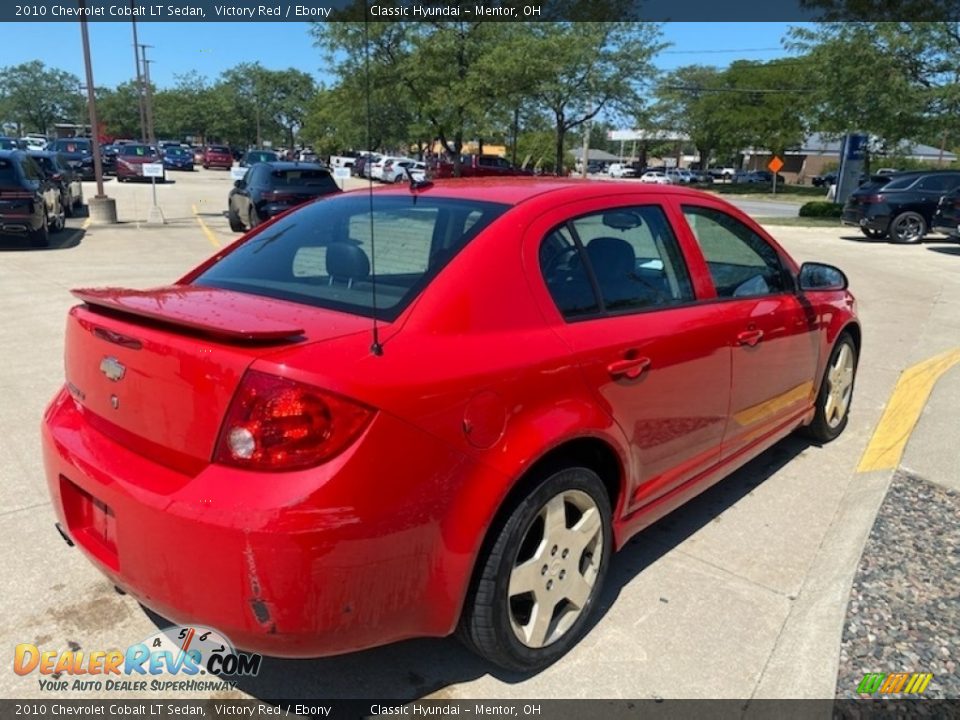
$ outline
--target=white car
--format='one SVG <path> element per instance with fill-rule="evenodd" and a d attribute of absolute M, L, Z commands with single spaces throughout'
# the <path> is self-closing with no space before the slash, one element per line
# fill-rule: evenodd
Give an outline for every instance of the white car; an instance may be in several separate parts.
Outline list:
<path fill-rule="evenodd" d="M 681 169 L 669 169 L 665 172 L 668 178 L 673 184 L 691 184 L 694 179 L 692 174 L 689 170 Z"/>
<path fill-rule="evenodd" d="M 626 178 L 635 177 L 636 173 L 634 168 L 626 164 L 614 163 L 609 166 L 608 171 L 607 171 L 610 177 L 615 178 Z"/>
<path fill-rule="evenodd" d="M 424 180 L 426 172 L 426 163 L 410 158 L 388 158 L 381 171 L 381 180 L 386 183 L 396 183 L 408 180 L 407 169 L 408 167 L 415 180 Z"/>
<path fill-rule="evenodd" d="M 384 170 L 385 166 L 388 162 L 392 164 L 398 161 L 406 159 L 406 158 L 399 156 L 388 156 L 384 155 L 375 160 L 371 166 L 370 173 L 370 177 L 373 179 L 385 182 L 390 182 L 393 181 L 384 177 Z"/>
<path fill-rule="evenodd" d="M 672 183 L 664 172 L 660 171 L 646 171 L 640 178 L 640 183 L 668 185 Z"/>

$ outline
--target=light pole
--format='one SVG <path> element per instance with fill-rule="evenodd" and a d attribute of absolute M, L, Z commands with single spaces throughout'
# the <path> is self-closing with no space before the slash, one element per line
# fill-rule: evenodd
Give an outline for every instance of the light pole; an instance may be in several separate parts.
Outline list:
<path fill-rule="evenodd" d="M 147 140 L 151 146 L 156 144 L 153 109 L 152 100 L 152 90 L 151 86 L 149 66 L 152 61 L 147 59 L 146 54 L 146 49 L 154 47 L 152 46 L 141 44 L 143 69 L 144 71 L 145 96 L 145 105 L 147 133 Z"/>
<path fill-rule="evenodd" d="M 96 111 L 94 83 L 85 10 L 85 0 L 78 0 L 80 11 L 80 21 L 86 80 L 86 87 L 89 119 L 91 130 L 91 146 L 97 190 L 96 196 L 88 201 L 89 215 L 92 222 L 105 223 L 113 223 L 117 222 L 116 204 L 114 200 L 105 195 L 103 183 L 103 171 L 99 140 L 99 125 Z"/>
<path fill-rule="evenodd" d="M 140 61 L 139 56 L 139 47 L 136 22 L 136 16 L 133 12 L 137 4 L 136 0 L 131 0 L 130 4 L 132 13 L 133 44 L 135 55 L 136 79 L 136 86 L 140 124 L 141 134 L 140 138 L 141 142 L 146 142 L 147 136 L 143 92 L 143 86 Z"/>

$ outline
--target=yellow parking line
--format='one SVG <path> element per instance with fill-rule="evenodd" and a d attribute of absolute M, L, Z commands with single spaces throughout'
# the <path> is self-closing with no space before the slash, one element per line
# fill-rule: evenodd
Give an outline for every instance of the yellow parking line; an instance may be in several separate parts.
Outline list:
<path fill-rule="evenodd" d="M 89 228 L 92 223 L 92 219 L 91 217 L 87 217 L 84 221 L 81 226 L 81 229 L 86 230 Z"/>
<path fill-rule="evenodd" d="M 192 205 L 192 211 L 195 217 L 195 218 L 208 240 L 214 247 L 219 249 L 221 245 L 212 231 L 198 214 L 198 210 L 196 205 Z"/>
<path fill-rule="evenodd" d="M 858 472 L 897 468 L 907 443 L 937 380 L 949 369 L 960 362 L 960 347 L 940 354 L 906 369 L 901 375 L 877 427 L 859 463 Z"/>

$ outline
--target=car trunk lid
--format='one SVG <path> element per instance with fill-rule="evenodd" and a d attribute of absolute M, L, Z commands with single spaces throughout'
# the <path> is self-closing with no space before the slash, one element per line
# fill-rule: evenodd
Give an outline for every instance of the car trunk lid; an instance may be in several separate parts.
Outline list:
<path fill-rule="evenodd" d="M 360 317 L 222 289 L 183 285 L 144 291 L 118 289 L 78 290 L 73 293 L 85 303 L 70 310 L 66 338 L 66 377 L 69 391 L 82 409 L 89 424 L 126 447 L 161 464 L 191 475 L 211 460 L 226 411 L 243 374 L 254 360 L 295 344 L 328 340 L 368 329 L 370 321 Z"/>

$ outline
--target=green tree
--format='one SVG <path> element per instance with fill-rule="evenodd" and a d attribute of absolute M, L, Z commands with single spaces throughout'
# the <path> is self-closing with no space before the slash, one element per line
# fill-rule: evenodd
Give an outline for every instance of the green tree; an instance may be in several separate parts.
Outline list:
<path fill-rule="evenodd" d="M 47 133 L 57 121 L 83 122 L 82 114 L 84 106 L 79 79 L 71 73 L 48 67 L 41 61 L 36 60 L 0 69 L 0 97 L 5 120 L 16 124 L 18 133 L 33 131 Z"/>
<path fill-rule="evenodd" d="M 806 53 L 810 62 L 806 67 L 812 92 L 808 95 L 816 129 L 838 135 L 853 131 L 863 131 L 879 137 L 891 148 L 901 141 L 929 132 L 931 124 L 955 123 L 960 106 L 957 83 L 960 78 L 960 39 L 951 38 L 950 25 L 956 31 L 956 23 L 852 23 L 821 23 L 814 29 L 796 28 L 791 31 L 789 47 Z"/>
<path fill-rule="evenodd" d="M 98 92 L 97 103 L 98 119 L 103 126 L 107 135 L 116 138 L 141 138 L 141 128 L 136 86 L 135 80 L 119 84 L 115 89 L 103 89 Z"/>
<path fill-rule="evenodd" d="M 660 27 L 650 23 L 616 22 L 572 23 L 526 23 L 522 57 L 527 59 L 536 80 L 532 93 L 537 102 L 552 116 L 555 132 L 555 167 L 563 167 L 567 134 L 603 112 L 609 117 L 634 117 L 641 113 L 644 105 L 644 91 L 655 75 L 652 59 L 665 45 L 660 42 Z"/>

